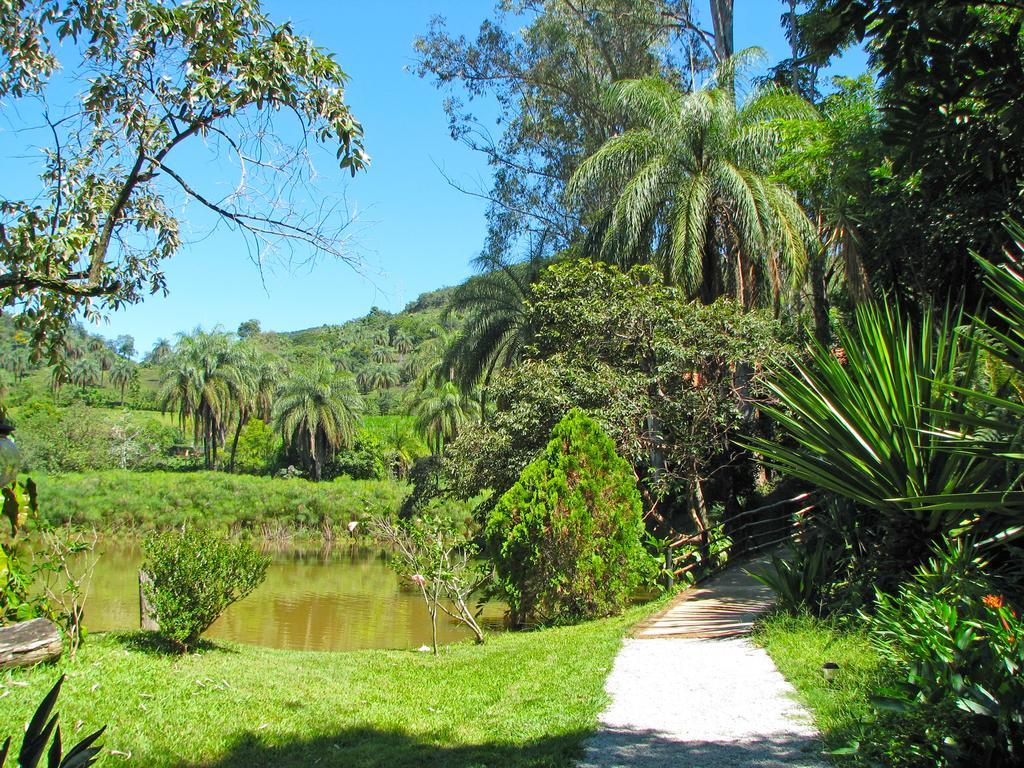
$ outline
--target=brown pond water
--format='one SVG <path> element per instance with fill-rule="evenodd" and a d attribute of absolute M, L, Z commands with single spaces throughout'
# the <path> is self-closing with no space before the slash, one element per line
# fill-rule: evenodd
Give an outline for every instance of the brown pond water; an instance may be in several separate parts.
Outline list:
<path fill-rule="evenodd" d="M 282 548 L 269 550 L 274 557 L 264 583 L 247 598 L 231 606 L 204 636 L 269 647 L 302 650 L 349 650 L 371 648 L 416 648 L 431 642 L 430 618 L 419 592 L 401 583 L 379 550 L 351 544 L 326 548 Z M 96 548 L 100 554 L 93 574 L 85 607 L 85 627 L 90 631 L 139 629 L 138 572 L 142 557 L 136 542 L 101 541 Z M 438 617 L 439 642 L 446 643 L 471 637 L 471 633 L 446 618 Z M 493 624 L 500 622 L 502 607 L 491 603 L 484 609 L 484 619 Z"/>

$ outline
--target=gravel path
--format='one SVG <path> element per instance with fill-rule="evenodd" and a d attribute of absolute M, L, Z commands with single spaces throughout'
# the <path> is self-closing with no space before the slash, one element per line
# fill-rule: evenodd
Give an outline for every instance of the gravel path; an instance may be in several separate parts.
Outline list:
<path fill-rule="evenodd" d="M 670 609 L 642 628 L 638 639 L 627 639 L 605 684 L 612 703 L 601 715 L 599 731 L 587 741 L 581 768 L 748 768 L 826 768 L 810 715 L 795 701 L 793 688 L 785 681 L 766 652 L 756 647 L 743 635 L 750 625 L 724 638 L 718 616 L 732 595 L 749 603 L 749 585 L 734 574 L 677 600 Z M 673 633 L 685 630 L 686 637 L 656 637 L 658 627 L 671 627 Z M 708 614 L 707 637 L 699 637 L 700 618 Z"/>

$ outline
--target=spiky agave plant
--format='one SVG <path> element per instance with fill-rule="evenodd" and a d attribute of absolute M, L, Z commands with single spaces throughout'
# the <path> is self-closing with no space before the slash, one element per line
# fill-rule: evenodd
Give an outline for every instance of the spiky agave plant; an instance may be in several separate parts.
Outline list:
<path fill-rule="evenodd" d="M 785 474 L 854 501 L 888 519 L 890 526 L 907 526 L 929 538 L 963 521 L 963 509 L 926 506 L 919 499 L 957 493 L 984 493 L 996 479 L 991 462 L 980 454 L 953 449 L 952 442 L 963 437 L 965 426 L 975 418 L 975 401 L 969 393 L 975 378 L 978 348 L 970 332 L 963 332 L 965 318 L 957 311 L 926 308 L 918 322 L 911 322 L 898 306 L 865 304 L 857 309 L 853 328 L 839 334 L 842 354 L 813 342 L 807 361 L 791 360 L 769 378 L 767 385 L 778 401 L 778 406 L 765 409 L 778 428 L 778 439 L 750 438 L 745 443 L 763 456 L 766 463 Z"/>
<path fill-rule="evenodd" d="M 102 748 L 94 745 L 105 730 L 104 726 L 79 742 L 65 754 L 63 748 L 57 713 L 52 713 L 65 677 L 62 675 L 38 707 L 26 730 L 17 760 L 18 768 L 37 768 L 45 752 L 47 768 L 85 768 L 95 763 L 98 755 Z M 11 745 L 11 740 L 9 736 L 0 748 L 0 768 L 4 767 Z"/>

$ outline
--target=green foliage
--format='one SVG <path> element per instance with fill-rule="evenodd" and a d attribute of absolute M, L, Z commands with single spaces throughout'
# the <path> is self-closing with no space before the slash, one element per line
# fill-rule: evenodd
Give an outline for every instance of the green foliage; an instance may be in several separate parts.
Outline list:
<path fill-rule="evenodd" d="M 447 380 L 437 383 L 425 380 L 422 386 L 416 393 L 410 406 L 415 419 L 415 425 L 432 452 L 440 456 L 444 451 L 446 444 L 455 439 L 459 433 L 479 412 L 479 404 L 472 393 L 468 394 L 460 390 L 453 381 Z"/>
<path fill-rule="evenodd" d="M 532 285 L 539 277 L 545 262 L 535 259 L 522 264 L 510 265 L 492 257 L 482 262 L 488 270 L 485 274 L 470 279 L 456 288 L 445 311 L 445 318 L 465 314 L 466 318 L 459 333 L 448 346 L 438 366 L 436 377 L 450 376 L 463 392 L 471 392 L 478 386 L 486 387 L 494 375 L 519 360 L 532 335 L 527 303 Z"/>
<path fill-rule="evenodd" d="M 466 498 L 492 488 L 499 497 L 547 444 L 552 427 L 573 407 L 592 414 L 614 441 L 618 452 L 637 467 L 651 498 L 687 500 L 721 462 L 734 463 L 734 467 L 717 475 L 742 475 L 728 444 L 743 416 L 734 377 L 737 367 L 746 366 L 753 372 L 748 381 L 748 394 L 757 396 L 761 369 L 783 346 L 777 323 L 757 312 L 744 313 L 736 303 L 723 299 L 709 306 L 687 301 L 681 290 L 666 286 L 652 268 L 640 266 L 624 273 L 609 265 L 576 259 L 549 266 L 532 289 L 527 315 L 534 337 L 522 361 L 503 374 L 491 387 L 491 398 L 498 408 L 481 426 L 466 426 L 446 457 L 454 491 Z"/>
<path fill-rule="evenodd" d="M 829 582 L 835 568 L 834 555 L 824 541 L 819 540 L 816 546 L 800 546 L 783 558 L 772 553 L 769 566 L 761 570 L 750 572 L 752 576 L 775 592 L 777 608 L 794 614 L 809 609 L 820 615 L 823 611 L 823 590 Z"/>
<path fill-rule="evenodd" d="M 1024 38 L 1021 34 L 1024 10 L 1017 2 L 964 2 L 960 0 L 812 0 L 807 14 L 813 21 L 815 48 L 829 55 L 851 42 L 864 43 L 877 70 L 885 155 L 892 160 L 876 167 L 874 188 L 859 202 L 861 229 L 867 265 L 880 284 L 905 297 L 943 301 L 964 291 L 969 308 L 982 296 L 972 251 L 994 261 L 1007 241 L 1004 220 L 1024 216 L 1021 189 L 1024 184 L 1024 98 Z"/>
<path fill-rule="evenodd" d="M 271 560 L 270 555 L 263 555 L 246 542 L 222 539 L 194 529 L 149 535 L 143 539 L 144 560 L 141 568 L 151 579 L 143 587 L 162 636 L 184 653 L 195 647 L 201 634 L 233 603 L 244 598 L 262 583 Z"/>
<path fill-rule="evenodd" d="M 338 452 L 329 466 L 325 469 L 325 475 L 329 477 L 343 475 L 359 480 L 382 480 L 390 477 L 391 453 L 385 443 L 374 435 L 363 432 L 356 436 L 351 447 Z"/>
<path fill-rule="evenodd" d="M 629 463 L 616 454 L 614 445 L 597 424 L 578 410 L 573 410 L 555 427 L 545 453 L 524 470 L 518 482 L 503 495 L 488 518 L 485 533 L 502 592 L 516 621 L 573 622 L 618 612 L 625 606 L 633 590 L 654 575 L 654 559 L 644 550 L 640 499 Z"/>
<path fill-rule="evenodd" d="M 755 628 L 754 641 L 765 647 L 781 673 L 796 689 L 798 696 L 810 709 L 825 744 L 837 765 L 849 765 L 861 768 L 937 768 L 932 756 L 941 751 L 943 737 L 956 729 L 955 710 L 947 706 L 923 707 L 913 712 L 905 711 L 879 710 L 872 704 L 873 697 L 897 678 L 891 663 L 881 655 L 862 628 L 841 625 L 804 614 L 792 615 L 779 613 L 767 617 Z M 839 668 L 833 681 L 825 681 L 821 668 L 825 661 L 836 663 Z"/>
<path fill-rule="evenodd" d="M 986 574 L 987 565 L 979 560 L 977 551 L 969 543 L 949 542 L 894 595 L 878 594 L 876 613 L 866 618 L 884 653 L 890 656 L 904 673 L 904 678 L 876 699 L 877 706 L 908 713 L 952 704 L 960 713 L 953 732 L 936 734 L 930 757 L 936 765 L 1016 766 L 1024 759 L 1024 622 L 1002 594 L 1000 584 Z"/>
<path fill-rule="evenodd" d="M 362 413 L 363 403 L 350 377 L 340 376 L 325 359 L 320 359 L 307 369 L 293 371 L 280 390 L 274 408 L 275 424 L 282 434 L 287 444 L 303 458 L 313 480 L 320 481 L 324 466 L 332 458 L 339 447 L 351 445 Z"/>
<path fill-rule="evenodd" d="M 122 528 L 133 530 L 187 526 L 215 530 L 241 530 L 319 533 L 323 530 L 341 530 L 350 521 L 373 514 L 388 515 L 396 512 L 408 491 L 406 485 L 393 481 L 358 481 L 345 478 L 318 484 L 300 479 L 289 480 L 212 472 L 175 473 L 110 471 L 37 477 L 40 498 L 46 500 L 42 510 L 43 521 L 50 525 L 70 524 L 107 530 Z"/>
<path fill-rule="evenodd" d="M 94 0 L 62 8 L 44 0 L 30 0 L 7 6 L 0 20 L 0 97 L 15 103 L 42 98 L 44 114 L 62 112 L 57 90 L 75 106 L 74 113 L 50 123 L 53 144 L 46 148 L 39 188 L 27 191 L 22 199 L 5 199 L 0 306 L 24 307 L 34 343 L 58 358 L 64 330 L 80 311 L 92 317 L 166 288 L 160 262 L 176 253 L 181 244 L 180 224 L 173 201 L 181 193 L 228 220 L 253 242 L 276 236 L 339 255 L 321 220 L 309 223 L 302 214 L 283 212 L 279 205 L 243 202 L 227 209 L 212 202 L 201 175 L 194 177 L 175 162 L 176 148 L 200 144 L 241 156 L 268 153 L 275 158 L 243 173 L 245 183 L 281 199 L 301 199 L 301 175 L 287 146 L 292 132 L 271 115 L 291 114 L 304 128 L 301 135 L 336 148 L 339 166 L 355 173 L 370 162 L 362 147 L 362 129 L 344 101 L 347 76 L 334 59 L 310 40 L 267 18 L 258 0 L 210 0 L 174 5 L 148 1 Z M 63 71 L 60 90 L 48 87 L 57 68 Z M 63 50 L 59 68 L 56 50 Z"/>
<path fill-rule="evenodd" d="M 244 473 L 259 474 L 265 474 L 271 471 L 282 449 L 282 441 L 280 437 L 267 423 L 257 418 L 250 418 L 240 431 L 235 457 L 235 463 L 237 470 Z"/>
<path fill-rule="evenodd" d="M 776 440 L 751 438 L 749 444 L 764 455 L 766 462 L 787 475 L 854 501 L 884 525 L 880 540 L 911 564 L 924 553 L 927 543 L 962 521 L 961 511 L 922 506 L 917 498 L 953 492 L 979 491 L 998 483 L 1003 476 L 990 465 L 965 452 L 953 450 L 948 436 L 958 434 L 972 410 L 971 399 L 956 388 L 973 384 L 978 350 L 960 330 L 960 316 L 926 308 L 916 328 L 895 306 L 866 304 L 857 308 L 854 327 L 840 334 L 840 350 L 835 352 L 814 343 L 807 363 L 792 359 L 789 368 L 778 368 L 766 384 L 781 405 L 764 409 L 780 430 Z"/>
<path fill-rule="evenodd" d="M 101 747 L 93 746 L 105 730 L 105 727 L 82 739 L 65 754 L 63 748 L 57 713 L 51 714 L 66 676 L 62 675 L 39 705 L 27 726 L 18 755 L 18 768 L 37 768 L 45 752 L 48 768 L 85 768 L 96 763 Z M 0 747 L 0 768 L 5 766 L 12 739 L 8 737 Z"/>
<path fill-rule="evenodd" d="M 814 230 L 791 190 L 772 175 L 782 147 L 777 121 L 816 118 L 813 108 L 798 96 L 768 85 L 756 88 L 738 105 L 735 84 L 736 71 L 749 65 L 751 50 L 725 61 L 708 86 L 691 91 L 659 77 L 621 81 L 611 87 L 608 98 L 615 112 L 624 115 L 628 129 L 613 136 L 579 165 L 566 190 L 570 197 L 585 201 L 599 199 L 600 213 L 591 221 L 589 250 L 626 267 L 639 262 L 655 263 L 664 279 L 709 302 L 730 294 L 745 308 L 777 304 L 788 288 L 802 283 Z"/>
<path fill-rule="evenodd" d="M 160 468 L 167 464 L 171 447 L 181 443 L 181 432 L 161 421 L 158 414 L 90 408 L 84 405 L 74 404 L 66 408 L 58 407 L 44 401 L 34 400 L 14 410 L 18 443 L 22 451 L 24 470 L 42 473 L 71 472 L 125 468 L 142 470 Z"/>

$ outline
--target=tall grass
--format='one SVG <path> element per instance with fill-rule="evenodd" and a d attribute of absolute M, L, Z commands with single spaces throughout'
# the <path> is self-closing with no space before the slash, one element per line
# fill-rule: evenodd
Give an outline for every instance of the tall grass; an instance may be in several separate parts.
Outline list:
<path fill-rule="evenodd" d="M 74 473 L 33 477 L 37 481 L 42 518 L 51 525 L 68 524 L 109 530 L 166 528 L 185 524 L 214 529 L 250 529 L 265 533 L 338 531 L 351 520 L 396 512 L 409 487 L 394 481 L 352 480 L 344 477 L 332 482 L 315 483 L 301 479 L 283 479 L 210 472 L 187 473 L 108 471 L 83 474 Z"/>

